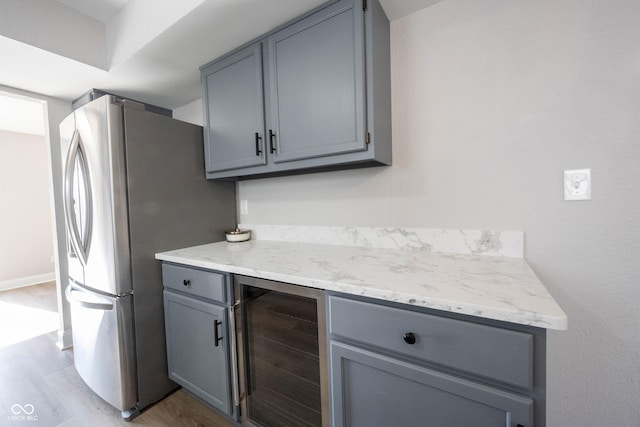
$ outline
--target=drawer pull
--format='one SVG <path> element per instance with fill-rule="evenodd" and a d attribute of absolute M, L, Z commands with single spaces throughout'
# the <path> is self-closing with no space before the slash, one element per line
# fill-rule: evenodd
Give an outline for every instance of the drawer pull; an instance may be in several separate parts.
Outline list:
<path fill-rule="evenodd" d="M 214 343 L 215 347 L 218 347 L 219 346 L 218 342 L 222 340 L 222 337 L 219 336 L 218 329 L 219 326 L 222 325 L 222 322 L 217 320 L 214 320 Z"/>
<path fill-rule="evenodd" d="M 406 343 L 411 345 L 416 343 L 416 338 L 414 334 L 410 332 L 408 333 L 406 333 L 403 338 Z"/>
<path fill-rule="evenodd" d="M 183 285 L 186 287 L 190 286 L 191 283 L 190 280 L 186 279 L 183 280 Z"/>

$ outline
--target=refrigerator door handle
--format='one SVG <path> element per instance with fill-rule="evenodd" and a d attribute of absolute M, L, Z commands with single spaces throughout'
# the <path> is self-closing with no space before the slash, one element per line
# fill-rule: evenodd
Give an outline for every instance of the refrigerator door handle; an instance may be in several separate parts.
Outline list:
<path fill-rule="evenodd" d="M 64 204 L 65 220 L 72 246 L 83 265 L 86 265 L 88 255 L 91 242 L 92 228 L 92 196 L 88 173 L 89 173 L 88 167 L 78 130 L 76 129 L 72 137 L 65 165 L 64 186 Z M 79 209 L 84 209 L 84 212 L 79 212 L 76 215 L 74 204 L 74 178 L 79 171 L 80 175 L 84 202 L 79 205 Z M 78 216 L 84 215 L 84 224 L 78 224 Z M 79 230 L 79 226 L 83 228 L 83 233 Z M 76 167 L 82 169 L 77 172 Z"/>
<path fill-rule="evenodd" d="M 97 302 L 100 298 L 95 294 L 89 294 L 94 298 L 82 298 L 81 294 L 87 294 L 87 292 L 83 292 L 78 290 L 74 290 L 70 284 L 65 290 L 65 294 L 68 302 L 71 304 L 75 304 L 80 306 L 84 308 L 97 310 L 108 311 L 113 309 L 113 303 L 104 301 Z"/>

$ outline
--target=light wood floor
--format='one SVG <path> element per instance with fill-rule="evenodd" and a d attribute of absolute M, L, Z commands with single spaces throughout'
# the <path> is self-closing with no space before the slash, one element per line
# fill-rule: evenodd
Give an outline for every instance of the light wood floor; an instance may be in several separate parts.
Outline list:
<path fill-rule="evenodd" d="M 48 282 L 40 284 L 3 291 L 0 291 L 0 301 L 8 303 L 17 304 L 50 311 L 57 312 L 57 303 L 55 286 L 55 282 Z"/>
<path fill-rule="evenodd" d="M 129 422 L 123 420 L 119 411 L 109 405 L 91 391 L 84 383 L 74 368 L 72 350 L 61 351 L 55 346 L 56 332 L 52 332 L 0 349 L 0 426 L 77 427 L 143 426 L 150 427 L 231 427 L 236 425 L 221 416 L 181 389 L 144 411 L 140 416 Z M 56 308 L 55 284 L 50 283 L 0 292 L 0 300 L 51 310 Z M 33 414 L 12 415 L 12 409 L 19 410 L 15 404 L 31 409 L 28 405 L 33 405 Z"/>

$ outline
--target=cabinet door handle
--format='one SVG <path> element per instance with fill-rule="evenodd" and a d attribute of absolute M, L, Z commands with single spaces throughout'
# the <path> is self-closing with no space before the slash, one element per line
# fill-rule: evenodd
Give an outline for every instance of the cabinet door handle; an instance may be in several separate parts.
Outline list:
<path fill-rule="evenodd" d="M 191 283 L 189 279 L 184 279 L 183 281 L 183 285 L 186 287 L 190 286 Z"/>
<path fill-rule="evenodd" d="M 270 153 L 275 153 L 276 151 L 276 147 L 275 149 L 273 138 L 274 140 L 275 134 L 270 128 L 269 130 L 269 137 Z"/>
<path fill-rule="evenodd" d="M 255 140 L 256 156 L 260 156 L 262 153 L 262 151 L 260 145 L 260 140 L 262 139 L 257 131 L 255 134 Z"/>
<path fill-rule="evenodd" d="M 219 340 L 220 342 L 223 338 L 219 336 L 218 327 L 222 325 L 222 322 L 217 320 L 214 320 L 214 343 L 215 347 L 218 347 L 219 345 Z"/>
<path fill-rule="evenodd" d="M 406 333 L 403 338 L 406 343 L 411 345 L 415 343 L 416 342 L 416 338 L 414 334 L 410 332 L 408 333 Z"/>

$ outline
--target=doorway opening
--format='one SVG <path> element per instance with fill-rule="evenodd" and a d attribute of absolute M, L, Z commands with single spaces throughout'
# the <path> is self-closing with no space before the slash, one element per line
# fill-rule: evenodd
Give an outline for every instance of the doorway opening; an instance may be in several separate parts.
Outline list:
<path fill-rule="evenodd" d="M 55 275 L 53 231 L 51 161 L 46 130 L 45 101 L 0 91 L 0 260 L 0 338 L 0 348 L 58 329 L 59 321 Z"/>

